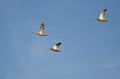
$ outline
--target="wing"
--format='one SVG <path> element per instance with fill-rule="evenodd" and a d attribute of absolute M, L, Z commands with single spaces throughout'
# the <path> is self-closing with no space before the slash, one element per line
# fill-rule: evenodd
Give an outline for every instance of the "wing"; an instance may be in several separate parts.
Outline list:
<path fill-rule="evenodd" d="M 61 42 L 57 43 L 54 45 L 58 46 L 62 44 Z"/>
<path fill-rule="evenodd" d="M 108 9 L 106 9 L 102 10 L 102 12 L 100 14 L 99 18 L 104 19 L 104 16 L 107 10 Z"/>
<path fill-rule="evenodd" d="M 53 49 L 56 49 L 57 50 L 62 43 L 58 42 L 60 43 L 56 43 L 53 47 Z"/>
<path fill-rule="evenodd" d="M 42 23 L 40 27 L 40 31 L 43 31 L 45 26 L 44 27 L 44 23 Z"/>

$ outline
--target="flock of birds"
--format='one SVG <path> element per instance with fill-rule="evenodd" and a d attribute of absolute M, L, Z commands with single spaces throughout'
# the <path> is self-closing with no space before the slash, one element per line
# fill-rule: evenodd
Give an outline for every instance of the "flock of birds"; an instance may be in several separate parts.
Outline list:
<path fill-rule="evenodd" d="M 44 30 L 45 26 L 43 22 L 42 23 L 40 26 L 40 30 L 37 32 L 32 32 L 32 34 L 36 34 L 40 36 L 47 36 L 47 34 L 45 34 Z M 55 52 L 60 52 L 59 47 L 62 43 L 60 42 L 57 43 L 51 48 L 46 49 L 49 50 L 51 50 Z"/>
<path fill-rule="evenodd" d="M 102 22 L 107 22 L 109 21 L 105 19 L 105 14 L 107 10 L 108 9 L 103 9 L 100 14 L 98 18 L 92 18 L 92 20 L 96 20 Z M 47 35 L 44 30 L 45 30 L 45 26 L 43 22 L 42 22 L 40 26 L 40 30 L 37 32 L 32 32 L 32 34 L 36 34 L 40 36 L 47 36 Z M 51 50 L 55 52 L 60 52 L 59 47 L 59 46 L 63 43 L 59 42 L 55 44 L 54 44 L 52 48 L 48 48 L 47 50 Z"/>

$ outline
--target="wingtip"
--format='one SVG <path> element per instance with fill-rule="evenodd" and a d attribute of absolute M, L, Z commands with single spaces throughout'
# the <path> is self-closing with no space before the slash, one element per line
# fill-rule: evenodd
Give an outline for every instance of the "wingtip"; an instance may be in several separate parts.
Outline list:
<path fill-rule="evenodd" d="M 58 42 L 58 44 L 63 44 L 60 42 Z"/>
<path fill-rule="evenodd" d="M 106 7 L 104 10 L 103 8 L 103 11 L 107 11 Z"/>
<path fill-rule="evenodd" d="M 44 22 L 40 23 L 43 24 L 44 24 Z"/>

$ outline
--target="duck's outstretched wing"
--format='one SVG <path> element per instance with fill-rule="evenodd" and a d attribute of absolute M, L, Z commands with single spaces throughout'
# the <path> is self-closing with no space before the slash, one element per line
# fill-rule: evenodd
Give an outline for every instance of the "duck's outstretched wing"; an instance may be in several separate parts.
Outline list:
<path fill-rule="evenodd" d="M 43 21 L 42 24 L 40 26 L 40 31 L 44 31 L 44 26 L 45 28 Z"/>
<path fill-rule="evenodd" d="M 56 43 L 53 47 L 53 49 L 58 50 L 59 46 L 63 43 L 60 42 Z"/>
<path fill-rule="evenodd" d="M 101 13 L 100 14 L 99 18 L 102 19 L 106 18 L 104 17 L 107 10 L 108 9 L 103 9 Z"/>

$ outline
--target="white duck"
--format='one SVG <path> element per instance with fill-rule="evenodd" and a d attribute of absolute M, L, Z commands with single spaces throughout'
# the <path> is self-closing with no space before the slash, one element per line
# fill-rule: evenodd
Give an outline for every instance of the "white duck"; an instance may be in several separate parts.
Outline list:
<path fill-rule="evenodd" d="M 59 42 L 55 44 L 54 45 L 52 48 L 48 48 L 48 50 L 51 50 L 55 52 L 60 52 L 59 47 L 59 46 L 63 43 Z"/>
<path fill-rule="evenodd" d="M 98 18 L 94 18 L 91 20 L 97 20 L 101 22 L 106 22 L 109 21 L 105 19 L 105 14 L 107 10 L 108 9 L 103 9 Z"/>
<path fill-rule="evenodd" d="M 42 36 L 47 36 L 47 34 L 45 34 L 44 29 L 45 26 L 43 22 L 42 23 L 40 26 L 40 31 L 36 32 L 32 32 L 32 34 L 36 34 Z"/>

